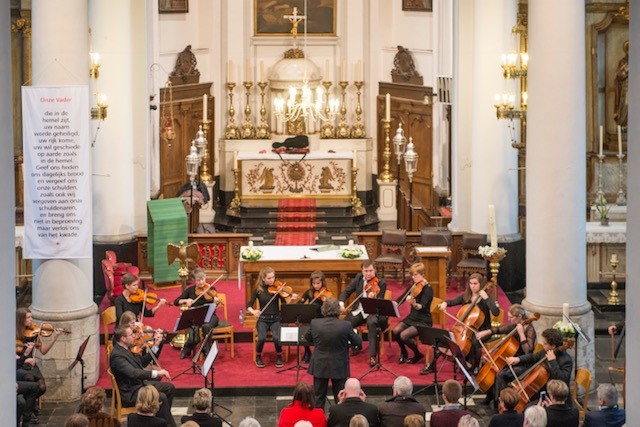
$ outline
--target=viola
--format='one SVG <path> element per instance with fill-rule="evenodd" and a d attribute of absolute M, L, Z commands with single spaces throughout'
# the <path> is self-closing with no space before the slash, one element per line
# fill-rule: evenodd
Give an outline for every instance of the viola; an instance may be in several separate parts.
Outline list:
<path fill-rule="evenodd" d="M 364 291 L 369 295 L 369 294 L 373 293 L 373 298 L 377 297 L 380 291 L 379 282 L 378 276 L 374 276 L 371 280 L 367 281 L 364 287 Z"/>
<path fill-rule="evenodd" d="M 51 336 L 55 331 L 56 328 L 51 324 L 43 323 L 39 325 L 34 322 L 26 326 L 24 334 L 26 338 L 34 338 L 38 336 L 47 337 Z M 71 333 L 71 331 L 63 328 L 62 333 L 69 334 Z"/>
<path fill-rule="evenodd" d="M 400 298 L 396 301 L 399 305 L 406 301 L 409 295 L 410 295 L 415 299 L 420 295 L 425 286 L 429 285 L 426 281 L 417 282 L 412 284 L 403 294 Z"/>
<path fill-rule="evenodd" d="M 277 294 L 284 298 L 289 298 L 293 293 L 293 289 L 289 286 L 285 285 L 287 284 L 276 280 L 273 285 L 268 287 L 268 292 L 273 295 Z"/>
<path fill-rule="evenodd" d="M 476 377 L 476 381 L 482 391 L 486 392 L 492 387 L 495 382 L 496 374 L 502 370 L 506 365 L 506 358 L 514 356 L 520 347 L 520 343 L 516 337 L 517 328 L 515 328 L 504 336 L 496 346 L 490 352 L 488 357 L 494 361 L 485 363 L 480 369 Z M 525 326 L 540 318 L 540 313 L 534 313 L 533 316 L 520 323 Z"/>
<path fill-rule="evenodd" d="M 454 340 L 462 350 L 465 356 L 468 354 L 472 347 L 472 342 L 473 332 L 479 328 L 484 323 L 485 317 L 484 313 L 477 306 L 477 305 L 481 298 L 479 294 L 471 302 L 461 307 L 456 316 L 459 321 L 453 327 Z M 486 290 L 490 283 L 488 282 L 481 290 Z"/>
<path fill-rule="evenodd" d="M 135 354 L 141 354 L 144 348 L 154 341 L 155 337 L 154 336 L 158 330 L 156 330 L 149 328 L 145 328 L 144 325 L 140 326 L 139 324 L 132 327 L 132 334 L 135 336 L 130 346 L 130 351 Z M 166 333 L 163 333 L 163 337 L 166 338 Z"/>
<path fill-rule="evenodd" d="M 156 293 L 151 292 L 147 292 L 145 297 L 145 291 L 138 289 L 136 292 L 129 295 L 129 298 L 131 302 L 136 304 L 141 303 L 144 301 L 148 304 L 153 304 L 160 300 Z"/>
<path fill-rule="evenodd" d="M 319 290 L 314 291 L 313 295 L 313 299 L 310 302 L 310 304 L 314 303 L 315 301 L 319 299 L 320 301 L 325 302 L 327 298 L 331 298 L 335 295 L 332 292 L 325 287 L 324 287 Z"/>

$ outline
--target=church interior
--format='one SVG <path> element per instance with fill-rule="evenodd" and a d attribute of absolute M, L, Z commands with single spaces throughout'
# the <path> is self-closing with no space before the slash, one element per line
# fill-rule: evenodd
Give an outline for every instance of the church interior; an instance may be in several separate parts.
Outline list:
<path fill-rule="evenodd" d="M 640 345 L 625 324 L 635 320 L 633 279 L 640 276 L 640 267 L 631 261 L 638 252 L 638 175 L 628 164 L 640 155 L 629 141 L 640 134 L 640 124 L 632 119 L 640 104 L 637 39 L 640 16 L 625 0 L 159 0 L 11 0 L 0 9 L 0 79 L 5 180 L 1 227 L 13 247 L 5 248 L 0 264 L 7 284 L 1 316 L 18 331 L 13 312 L 27 310 L 37 327 L 35 359 L 48 386 L 39 399 L 39 425 L 62 426 L 87 388 L 97 385 L 107 390 L 106 412 L 119 416 L 108 355 L 114 345 L 117 298 L 130 297 L 126 274 L 139 279 L 145 327 L 164 331 L 164 343 L 155 369 L 171 371 L 176 390 L 173 418 L 192 413 L 191 396 L 202 384 L 213 391 L 213 412 L 231 426 L 252 415 L 264 425 L 275 425 L 297 382 L 315 383 L 303 361 L 301 342 L 284 343 L 284 372 L 277 371 L 282 355 L 269 334 L 262 355 L 256 351 L 260 324 L 248 303 L 270 267 L 291 296 L 307 292 L 312 272 L 323 271 L 326 293 L 341 298 L 370 260 L 398 312 L 380 332 L 379 346 L 369 360 L 367 323 L 356 327 L 366 351 L 351 354 L 351 376 L 359 378 L 370 402 L 384 403 L 398 374 L 409 378 L 426 408 L 426 423 L 441 407 L 438 389 L 448 379 L 459 381 L 478 425 L 486 425 L 497 412 L 498 399 L 468 383 L 451 358 L 443 361 L 437 374 L 422 375 L 438 345 L 414 338 L 427 364 L 396 364 L 406 351 L 398 347 L 394 328 L 415 308 L 402 303 L 413 291 L 414 266 L 420 262 L 433 296 L 430 313 L 434 328 L 453 331 L 469 313 L 435 305 L 471 293 L 470 278 L 479 273 L 488 286 L 473 294 L 497 303 L 486 324 L 495 329 L 512 322 L 511 306 L 523 307 L 541 343 L 543 330 L 560 330 L 573 364 L 568 385 L 581 422 L 600 407 L 598 385 L 614 383 L 619 405 L 634 420 L 638 368 L 624 362 Z M 203 344 L 193 349 L 194 361 L 182 357 L 189 334 L 176 327 L 187 312 L 176 303 L 197 280 L 193 268 L 202 268 L 213 291 L 220 323 L 212 331 L 217 357 Z M 2 412 L 17 417 L 11 381 L 0 387 Z M 1 370 L 13 379 L 6 342 Z M 501 347 L 503 334 L 495 332 L 486 345 Z M 296 318 L 296 335 L 304 329 Z"/>

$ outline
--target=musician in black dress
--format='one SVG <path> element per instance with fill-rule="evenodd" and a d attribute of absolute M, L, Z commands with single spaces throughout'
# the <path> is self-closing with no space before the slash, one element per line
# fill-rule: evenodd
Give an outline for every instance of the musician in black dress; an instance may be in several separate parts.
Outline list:
<path fill-rule="evenodd" d="M 421 360 L 424 356 L 419 350 L 418 346 L 415 342 L 415 338 L 418 334 L 418 327 L 432 327 L 432 321 L 430 308 L 433 297 L 433 290 L 430 285 L 425 279 L 426 269 L 423 263 L 417 263 L 410 267 L 409 271 L 412 276 L 413 283 L 411 287 L 407 290 L 407 294 L 402 296 L 400 302 L 405 302 L 411 305 L 410 313 L 393 328 L 393 337 L 400 347 L 400 357 L 398 361 L 399 364 L 407 363 L 414 364 Z M 406 347 L 409 347 L 414 353 L 413 357 L 409 358 Z"/>
<path fill-rule="evenodd" d="M 140 279 L 131 273 L 125 273 L 122 277 L 121 283 L 124 289 L 122 294 L 117 297 L 114 302 L 114 306 L 116 307 L 116 324 L 119 324 L 119 320 L 122 314 L 126 311 L 131 311 L 139 318 L 143 308 L 143 303 L 145 308 L 143 317 L 153 317 L 159 308 L 166 304 L 166 300 L 163 298 L 158 299 L 156 304 L 153 308 L 149 308 L 149 304 L 145 304 L 145 301 L 137 302 L 131 302 L 131 296 L 138 294 Z"/>
<path fill-rule="evenodd" d="M 205 270 L 201 268 L 195 268 L 192 273 L 195 280 L 195 285 L 187 288 L 173 301 L 174 306 L 184 306 L 188 309 L 214 303 L 219 305 L 220 301 L 216 294 L 216 290 L 214 286 L 207 283 Z M 199 326 L 193 326 L 188 329 L 188 338 L 184 345 L 180 354 L 180 358 L 183 359 L 190 356 L 194 347 L 200 340 Z M 209 321 L 201 325 L 203 337 L 207 336 L 211 330 L 215 328 L 219 323 L 219 319 L 214 312 Z M 203 345 L 203 353 L 207 355 L 212 342 L 209 338 Z"/>
<path fill-rule="evenodd" d="M 314 271 L 310 276 L 310 288 L 302 294 L 298 303 L 304 304 L 309 303 L 318 305 L 318 307 L 322 307 L 323 302 L 328 298 L 334 295 L 327 289 L 325 274 L 321 271 Z M 305 350 L 302 363 L 309 363 L 312 354 L 309 343 L 304 345 Z"/>

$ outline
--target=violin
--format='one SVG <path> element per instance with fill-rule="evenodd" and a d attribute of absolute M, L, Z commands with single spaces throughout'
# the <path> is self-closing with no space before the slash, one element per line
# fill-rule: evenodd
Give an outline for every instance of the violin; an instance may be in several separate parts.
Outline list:
<path fill-rule="evenodd" d="M 319 290 L 313 292 L 313 298 L 310 302 L 310 304 L 314 303 L 317 300 L 321 300 L 319 301 L 325 302 L 327 298 L 331 298 L 335 295 L 332 292 L 325 287 L 324 287 Z"/>
<path fill-rule="evenodd" d="M 377 297 L 380 291 L 379 282 L 378 276 L 374 276 L 372 279 L 365 283 L 364 290 L 367 294 L 369 294 L 373 293 L 373 298 Z"/>
<path fill-rule="evenodd" d="M 399 305 L 406 301 L 406 300 L 410 294 L 414 300 L 420 295 L 425 286 L 429 284 L 425 281 L 420 281 L 422 282 L 413 283 L 403 294 L 400 298 L 396 301 Z"/>
<path fill-rule="evenodd" d="M 160 300 L 156 293 L 150 292 L 146 292 L 146 300 L 145 297 L 145 293 L 142 289 L 138 289 L 136 292 L 129 295 L 129 298 L 131 302 L 136 304 L 141 303 L 144 301 L 148 304 L 153 304 Z"/>
<path fill-rule="evenodd" d="M 289 298 L 293 293 L 293 289 L 289 286 L 285 285 L 287 284 L 276 280 L 273 285 L 268 287 L 268 292 L 273 295 L 279 295 L 284 298 Z"/>
<path fill-rule="evenodd" d="M 202 297 L 203 299 L 207 301 L 213 301 L 217 294 L 217 291 L 212 289 L 200 288 L 196 288 L 195 293 L 197 297 L 203 296 Z"/>
<path fill-rule="evenodd" d="M 141 354 L 144 348 L 154 341 L 155 337 L 154 336 L 156 332 L 161 330 L 156 330 L 139 325 L 135 325 L 132 329 L 132 333 L 135 337 L 130 346 L 130 351 L 134 354 Z M 163 337 L 166 338 L 166 332 L 163 332 Z"/>
<path fill-rule="evenodd" d="M 495 382 L 496 374 L 502 370 L 506 365 L 506 358 L 514 356 L 520 347 L 520 343 L 516 337 L 517 328 L 515 328 L 504 336 L 496 346 L 489 352 L 489 358 L 493 360 L 493 363 L 489 362 L 483 365 L 477 373 L 476 380 L 481 390 L 486 392 L 492 387 Z M 540 318 L 540 313 L 534 313 L 532 317 L 528 318 L 520 323 L 525 326 Z"/>
<path fill-rule="evenodd" d="M 43 323 L 39 325 L 33 322 L 26 326 L 24 336 L 31 339 L 38 336 L 47 337 L 51 336 L 55 332 L 56 328 L 51 324 Z M 69 334 L 71 333 L 71 331 L 63 328 L 62 333 Z"/>

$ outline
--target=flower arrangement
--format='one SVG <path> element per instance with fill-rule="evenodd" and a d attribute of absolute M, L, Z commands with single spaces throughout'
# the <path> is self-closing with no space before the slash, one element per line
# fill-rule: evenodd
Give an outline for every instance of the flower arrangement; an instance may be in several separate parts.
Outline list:
<path fill-rule="evenodd" d="M 256 261 L 260 259 L 263 253 L 262 250 L 259 249 L 251 245 L 251 246 L 247 247 L 243 250 L 241 254 L 241 258 L 244 260 L 252 261 Z"/>
<path fill-rule="evenodd" d="M 600 216 L 600 220 L 602 225 L 608 225 L 609 221 L 609 219 L 608 214 L 611 208 L 611 206 L 607 204 L 606 200 L 603 198 L 599 198 L 601 199 L 598 199 L 595 205 L 596 210 Z"/>
<path fill-rule="evenodd" d="M 363 252 L 358 246 L 354 246 L 350 245 L 341 249 L 341 255 L 343 258 L 347 258 L 352 259 L 359 258 L 363 253 Z"/>
<path fill-rule="evenodd" d="M 482 256 L 486 258 L 504 258 L 507 251 L 501 247 L 493 247 L 488 245 L 486 246 L 478 246 L 478 253 Z"/>
<path fill-rule="evenodd" d="M 553 324 L 553 328 L 560 331 L 564 339 L 572 339 L 575 337 L 576 333 L 575 329 L 573 327 L 570 323 L 565 323 L 561 320 Z"/>

